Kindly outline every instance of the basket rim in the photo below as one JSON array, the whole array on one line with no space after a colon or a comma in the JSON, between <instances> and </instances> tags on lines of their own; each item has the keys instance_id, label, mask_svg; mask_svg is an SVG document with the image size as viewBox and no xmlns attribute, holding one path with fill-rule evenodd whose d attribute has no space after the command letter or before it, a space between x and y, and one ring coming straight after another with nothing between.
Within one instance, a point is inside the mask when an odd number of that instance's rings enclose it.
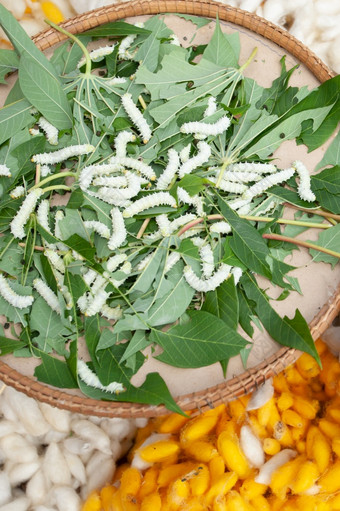
<instances>
[{"instance_id":1,"label":"basket rim","mask_svg":"<svg viewBox=\"0 0 340 511\"><path fill-rule=\"evenodd\" d=\"M67 20L60 25L74 34L80 33L112 21L134 16L166 13L179 13L220 19L251 30L285 49L307 67L321 83L334 76L334 72L318 57L300 41L283 29L259 16L240 9L210 0L143 0L135 0L96 9ZM75 395L39 382L32 378L23 375L0 360L0 377L3 382L39 401L77 413L106 417L153 417L170 413L163 405L153 406L126 402L100 401L82 396ZM300 352L296 349L283 347L257 365L232 378L212 387L196 392L176 397L176 401L183 410L197 409L203 411L253 391L260 385L292 363L298 358ZM340 310L340 283L337 290L309 324L312 336L315 341L331 324ZM68 38L50 27L32 38L40 50L45 50Z\"/></svg>"}]
</instances>

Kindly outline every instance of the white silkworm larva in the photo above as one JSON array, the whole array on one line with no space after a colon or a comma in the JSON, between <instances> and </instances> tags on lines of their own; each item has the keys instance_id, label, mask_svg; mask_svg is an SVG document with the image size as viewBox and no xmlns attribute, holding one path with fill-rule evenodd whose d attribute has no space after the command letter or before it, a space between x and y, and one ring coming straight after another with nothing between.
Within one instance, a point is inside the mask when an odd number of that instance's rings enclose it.
<instances>
[{"instance_id":1,"label":"white silkworm larva","mask_svg":"<svg viewBox=\"0 0 340 511\"><path fill-rule=\"evenodd\" d=\"M84 224L85 228L93 229L97 234L104 238L109 239L110 237L110 231L108 227L106 225L99 221L84 221Z\"/></svg>"},{"instance_id":2,"label":"white silkworm larva","mask_svg":"<svg viewBox=\"0 0 340 511\"><path fill-rule=\"evenodd\" d=\"M11 173L9 168L4 164L0 164L0 177L11 177Z\"/></svg>"},{"instance_id":3,"label":"white silkworm larva","mask_svg":"<svg viewBox=\"0 0 340 511\"><path fill-rule=\"evenodd\" d=\"M296 160L292 165L295 169L300 179L298 187L298 193L301 199L309 202L313 202L317 199L315 195L311 189L311 183L310 176L308 170L303 163L303 162Z\"/></svg>"},{"instance_id":4,"label":"white silkworm larva","mask_svg":"<svg viewBox=\"0 0 340 511\"><path fill-rule=\"evenodd\" d=\"M152 181L156 179L156 175L152 167L148 165L142 161L127 156L123 157L117 157L113 156L115 157L110 158L110 163L117 166L121 166L133 169L139 172L148 179Z\"/></svg>"},{"instance_id":5,"label":"white silkworm larva","mask_svg":"<svg viewBox=\"0 0 340 511\"><path fill-rule=\"evenodd\" d=\"M53 267L61 273L64 274L65 272L65 266L63 260L54 250L50 249L45 249L45 254L48 259Z\"/></svg>"},{"instance_id":6,"label":"white silkworm larva","mask_svg":"<svg viewBox=\"0 0 340 511\"><path fill-rule=\"evenodd\" d=\"M10 194L10 197L13 199L15 199L23 197L25 194L25 190L24 186L18 186L12 190Z\"/></svg>"},{"instance_id":7,"label":"white silkworm larva","mask_svg":"<svg viewBox=\"0 0 340 511\"><path fill-rule=\"evenodd\" d=\"M243 193L242 198L248 200L252 200L254 196L260 195L269 188L274 185L287 181L291 177L292 177L295 172L295 168L289 168L271 175L267 176L253 185L249 188Z\"/></svg>"},{"instance_id":8,"label":"white silkworm larva","mask_svg":"<svg viewBox=\"0 0 340 511\"><path fill-rule=\"evenodd\" d=\"M127 257L127 255L125 254L116 254L108 259L106 263L106 265L107 271L112 272L114 272L120 265L121 264L126 261Z\"/></svg>"},{"instance_id":9,"label":"white silkworm larva","mask_svg":"<svg viewBox=\"0 0 340 511\"><path fill-rule=\"evenodd\" d=\"M37 220L40 225L48 232L52 234L49 224L49 215L50 207L49 202L46 198L40 202L40 203L37 210Z\"/></svg>"},{"instance_id":10,"label":"white silkworm larva","mask_svg":"<svg viewBox=\"0 0 340 511\"><path fill-rule=\"evenodd\" d=\"M247 186L241 183L240 183L229 181L223 179L219 182L218 188L226 192L238 194L240 194L246 191L247 190ZM217 178L210 178L210 180L216 184L217 182Z\"/></svg>"},{"instance_id":11,"label":"white silkworm larva","mask_svg":"<svg viewBox=\"0 0 340 511\"><path fill-rule=\"evenodd\" d=\"M110 279L110 281L114 286L118 288L119 287L123 284L130 274L132 270L132 266L130 262L129 261L125 261L123 265L119 271L120 271L123 273L125 273L126 277L118 281L119 280L114 279Z\"/></svg>"},{"instance_id":12,"label":"white silkworm larva","mask_svg":"<svg viewBox=\"0 0 340 511\"><path fill-rule=\"evenodd\" d=\"M105 186L113 188L123 188L127 186L128 184L127 180L125 176L100 176L93 179L93 185L96 186Z\"/></svg>"},{"instance_id":13,"label":"white silkworm larva","mask_svg":"<svg viewBox=\"0 0 340 511\"><path fill-rule=\"evenodd\" d=\"M142 137L144 143L147 143L152 136L151 129L146 120L143 116L141 112L137 107L133 101L132 97L130 93L125 93L121 99L124 109L139 132Z\"/></svg>"},{"instance_id":14,"label":"white silkworm larva","mask_svg":"<svg viewBox=\"0 0 340 511\"><path fill-rule=\"evenodd\" d=\"M167 192L158 192L146 196L136 201L128 207L127 207L123 213L124 218L129 218L140 213L145 210L154 207L162 205L168 205L175 208L177 207L176 200Z\"/></svg>"},{"instance_id":15,"label":"white silkworm larva","mask_svg":"<svg viewBox=\"0 0 340 511\"><path fill-rule=\"evenodd\" d=\"M224 174L223 175L223 180L235 182L239 183L243 183L256 182L262 179L262 175L258 173L254 172L241 172L231 171L225 170ZM220 170L218 166L216 169L216 176L217 178Z\"/></svg>"},{"instance_id":16,"label":"white silkworm larva","mask_svg":"<svg viewBox=\"0 0 340 511\"><path fill-rule=\"evenodd\" d=\"M154 254L154 250L147 255L138 263L137 268L138 271L143 271L148 265L152 258Z\"/></svg>"},{"instance_id":17,"label":"white silkworm larva","mask_svg":"<svg viewBox=\"0 0 340 511\"><path fill-rule=\"evenodd\" d=\"M161 214L156 217L156 222L163 237L165 237L170 236L172 232L171 227L171 223L168 218L166 214Z\"/></svg>"},{"instance_id":18,"label":"white silkworm larva","mask_svg":"<svg viewBox=\"0 0 340 511\"><path fill-rule=\"evenodd\" d=\"M100 288L94 297L88 299L88 302L87 307L85 311L85 316L90 317L95 315L100 312L100 311L108 298L110 294L103 289L105 288Z\"/></svg>"},{"instance_id":19,"label":"white silkworm larva","mask_svg":"<svg viewBox=\"0 0 340 511\"><path fill-rule=\"evenodd\" d=\"M126 170L125 177L127 185L125 188L119 188L103 187L98 190L99 195L105 201L118 206L124 204L127 200L136 196L139 192L141 188L141 180L139 176Z\"/></svg>"},{"instance_id":20,"label":"white silkworm larva","mask_svg":"<svg viewBox=\"0 0 340 511\"><path fill-rule=\"evenodd\" d=\"M193 133L207 136L211 135L215 136L222 133L228 129L230 125L230 119L226 116L222 116L219 120L212 124L200 121L196 122L188 122L183 124L180 129L181 132L187 134Z\"/></svg>"},{"instance_id":21,"label":"white silkworm larva","mask_svg":"<svg viewBox=\"0 0 340 511\"><path fill-rule=\"evenodd\" d=\"M231 273L234 277L234 280L235 286L237 285L243 273L243 270L239 267L234 267L231 269Z\"/></svg>"},{"instance_id":22,"label":"white silkworm larva","mask_svg":"<svg viewBox=\"0 0 340 511\"><path fill-rule=\"evenodd\" d=\"M173 267L180 259L180 253L176 252L171 252L168 257L165 265L164 272L165 274L169 272Z\"/></svg>"},{"instance_id":23,"label":"white silkworm larva","mask_svg":"<svg viewBox=\"0 0 340 511\"><path fill-rule=\"evenodd\" d=\"M11 232L14 237L21 239L25 237L24 227L28 220L30 215L34 210L38 200L42 194L44 190L37 188L28 193L19 210L13 219L10 225Z\"/></svg>"},{"instance_id":24,"label":"white silkworm larva","mask_svg":"<svg viewBox=\"0 0 340 511\"><path fill-rule=\"evenodd\" d=\"M132 58L134 56L128 51L135 38L136 38L136 34L131 34L122 39L120 43L119 49L118 52L118 58L123 60L127 60Z\"/></svg>"},{"instance_id":25,"label":"white silkworm larva","mask_svg":"<svg viewBox=\"0 0 340 511\"><path fill-rule=\"evenodd\" d=\"M122 310L119 306L115 307L110 307L109 305L105 304L104 304L101 309L100 311L101 315L107 318L107 319L116 321L120 319L122 316Z\"/></svg>"},{"instance_id":26,"label":"white silkworm larva","mask_svg":"<svg viewBox=\"0 0 340 511\"><path fill-rule=\"evenodd\" d=\"M195 195L191 197L187 191L181 187L177 187L177 193L178 199L179 201L187 204L192 205L196 208L197 214L199 216L204 216L204 211L203 207L204 203L202 198L197 195Z\"/></svg>"},{"instance_id":27,"label":"white silkworm larva","mask_svg":"<svg viewBox=\"0 0 340 511\"><path fill-rule=\"evenodd\" d=\"M184 175L188 174L204 163L207 162L211 154L211 150L210 145L203 141L199 141L197 145L198 149L198 153L194 156L181 165L178 172L181 179Z\"/></svg>"},{"instance_id":28,"label":"white silkworm larva","mask_svg":"<svg viewBox=\"0 0 340 511\"><path fill-rule=\"evenodd\" d=\"M189 143L181 150L179 154L181 162L184 163L190 158L191 144Z\"/></svg>"},{"instance_id":29,"label":"white silkworm larva","mask_svg":"<svg viewBox=\"0 0 340 511\"><path fill-rule=\"evenodd\" d=\"M209 227L210 232L213 232L221 234L228 234L232 231L231 227L228 222L223 221L219 221L214 223Z\"/></svg>"},{"instance_id":30,"label":"white silkworm larva","mask_svg":"<svg viewBox=\"0 0 340 511\"><path fill-rule=\"evenodd\" d=\"M175 232L178 229L188 223L197 218L195 214L190 213L186 213L186 214L180 216L172 221L170 226L171 230L171 233Z\"/></svg>"},{"instance_id":31,"label":"white silkworm larva","mask_svg":"<svg viewBox=\"0 0 340 511\"><path fill-rule=\"evenodd\" d=\"M179 156L178 152L174 149L169 149L168 154L168 163L166 167L163 172L158 179L156 187L159 190L164 190L168 188L172 181L175 175L178 170L180 163Z\"/></svg>"},{"instance_id":32,"label":"white silkworm larva","mask_svg":"<svg viewBox=\"0 0 340 511\"><path fill-rule=\"evenodd\" d=\"M214 96L210 96L208 100L208 105L203 115L203 117L208 117L214 114L215 113L217 108L216 99Z\"/></svg>"},{"instance_id":33,"label":"white silkworm larva","mask_svg":"<svg viewBox=\"0 0 340 511\"><path fill-rule=\"evenodd\" d=\"M134 142L136 139L135 135L131 132L127 131L121 131L117 136L115 139L114 143L116 151L116 156L119 157L126 157L126 153L127 145L130 142Z\"/></svg>"},{"instance_id":34,"label":"white silkworm larva","mask_svg":"<svg viewBox=\"0 0 340 511\"><path fill-rule=\"evenodd\" d=\"M58 136L59 132L57 128L50 123L45 117L41 116L37 122L39 126L44 132L46 136L47 141L52 145L57 145L58 143Z\"/></svg>"},{"instance_id":35,"label":"white silkworm larva","mask_svg":"<svg viewBox=\"0 0 340 511\"><path fill-rule=\"evenodd\" d=\"M77 371L79 378L85 382L89 386L103 390L107 392L114 393L119 393L125 390L121 383L113 382L106 386L102 384L97 376L88 366L84 361L78 359L77 364Z\"/></svg>"},{"instance_id":36,"label":"white silkworm larva","mask_svg":"<svg viewBox=\"0 0 340 511\"><path fill-rule=\"evenodd\" d=\"M214 257L212 249L209 243L201 246L199 250L199 251L202 263L202 268L203 276L207 279L211 277L214 271Z\"/></svg>"},{"instance_id":37,"label":"white silkworm larva","mask_svg":"<svg viewBox=\"0 0 340 511\"><path fill-rule=\"evenodd\" d=\"M90 286L94 281L98 274L97 273L95 270L90 269L83 275L83 279L87 285L88 286Z\"/></svg>"},{"instance_id":38,"label":"white silkworm larva","mask_svg":"<svg viewBox=\"0 0 340 511\"><path fill-rule=\"evenodd\" d=\"M191 287L197 291L202 292L206 292L214 290L225 280L230 276L230 271L231 267L222 262L219 267L213 275L208 279L201 279L195 274L190 266L186 266L184 269L184 276L187 282Z\"/></svg>"},{"instance_id":39,"label":"white silkworm larva","mask_svg":"<svg viewBox=\"0 0 340 511\"><path fill-rule=\"evenodd\" d=\"M240 163L231 164L227 167L226 171L247 172L253 172L262 174L269 173L273 173L277 172L277 168L275 165L268 163L245 162L244 162L238 162Z\"/></svg>"},{"instance_id":40,"label":"white silkworm larva","mask_svg":"<svg viewBox=\"0 0 340 511\"><path fill-rule=\"evenodd\" d=\"M32 157L31 161L35 163L46 164L53 164L61 162L71 157L76 156L87 154L94 151L95 147L89 144L84 144L82 145L75 145L64 148L53 152L36 154Z\"/></svg>"},{"instance_id":41,"label":"white silkworm larva","mask_svg":"<svg viewBox=\"0 0 340 511\"><path fill-rule=\"evenodd\" d=\"M83 168L79 176L79 186L83 191L87 191L92 182L92 181L95 176L99 176L108 175L112 173L117 172L122 170L122 165L113 163L115 164L108 163L110 164L93 165L87 166Z\"/></svg>"},{"instance_id":42,"label":"white silkworm larva","mask_svg":"<svg viewBox=\"0 0 340 511\"><path fill-rule=\"evenodd\" d=\"M11 305L16 308L23 309L27 307L31 306L34 300L33 296L29 295L26 296L17 294L11 287L6 278L0 273L0 294L4 299L6 301Z\"/></svg>"},{"instance_id":43,"label":"white silkworm larva","mask_svg":"<svg viewBox=\"0 0 340 511\"><path fill-rule=\"evenodd\" d=\"M110 45L94 49L89 54L90 58L92 62L98 62L102 60L108 55L109 55L114 51L115 45L113 44L114 45ZM78 62L77 67L78 69L82 67L86 62L85 56Z\"/></svg>"},{"instance_id":44,"label":"white silkworm larva","mask_svg":"<svg viewBox=\"0 0 340 511\"><path fill-rule=\"evenodd\" d=\"M40 171L41 177L46 177L52 173L52 169L47 165L41 165Z\"/></svg>"},{"instance_id":45,"label":"white silkworm larva","mask_svg":"<svg viewBox=\"0 0 340 511\"><path fill-rule=\"evenodd\" d=\"M108 242L108 248L113 251L120 247L125 242L127 235L123 216L118 208L113 208L111 211L112 224L113 232Z\"/></svg>"},{"instance_id":46,"label":"white silkworm larva","mask_svg":"<svg viewBox=\"0 0 340 511\"><path fill-rule=\"evenodd\" d=\"M126 83L126 78L122 77L113 77L108 79L107 79L105 83L107 85L112 86L124 84Z\"/></svg>"},{"instance_id":47,"label":"white silkworm larva","mask_svg":"<svg viewBox=\"0 0 340 511\"><path fill-rule=\"evenodd\" d=\"M40 295L46 302L53 311L60 315L61 314L61 310L58 298L52 290L42 279L38 278L33 281L33 285L36 290Z\"/></svg>"},{"instance_id":48,"label":"white silkworm larva","mask_svg":"<svg viewBox=\"0 0 340 511\"><path fill-rule=\"evenodd\" d=\"M62 210L58 210L55 214L55 224L54 233L55 237L61 240L63 239L63 236L59 225L60 221L64 219L64 214ZM69 249L68 248L64 243L60 242L56 244L60 250L66 251Z\"/></svg>"}]
</instances>

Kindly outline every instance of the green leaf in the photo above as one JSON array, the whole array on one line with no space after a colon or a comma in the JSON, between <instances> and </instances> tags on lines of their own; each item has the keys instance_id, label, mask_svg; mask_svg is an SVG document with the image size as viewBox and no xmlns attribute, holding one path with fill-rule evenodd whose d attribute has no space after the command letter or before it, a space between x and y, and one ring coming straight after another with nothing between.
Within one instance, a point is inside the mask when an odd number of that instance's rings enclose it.
<instances>
[{"instance_id":1,"label":"green leaf","mask_svg":"<svg viewBox=\"0 0 340 511\"><path fill-rule=\"evenodd\" d=\"M254 331L253 327L251 324L251 320L253 315L253 311L244 294L242 290L238 286L237 292L238 296L239 308L239 319L240 325L245 332L252 338Z\"/></svg>"},{"instance_id":2,"label":"green leaf","mask_svg":"<svg viewBox=\"0 0 340 511\"><path fill-rule=\"evenodd\" d=\"M144 66L151 72L155 71L158 66L159 53L160 45L160 39L169 37L172 33L171 31L160 17L154 16L148 20L145 24L145 28L151 31L150 35L148 36L140 46L134 58L138 62L142 61Z\"/></svg>"},{"instance_id":3,"label":"green leaf","mask_svg":"<svg viewBox=\"0 0 340 511\"><path fill-rule=\"evenodd\" d=\"M183 273L180 278L176 282L172 284L172 288L166 295L155 301L155 302L148 312L148 324L151 326L157 326L169 324L174 322L184 313L191 302L195 291L188 284L185 279Z\"/></svg>"},{"instance_id":4,"label":"green leaf","mask_svg":"<svg viewBox=\"0 0 340 511\"><path fill-rule=\"evenodd\" d=\"M33 122L33 118L30 113L32 106L26 99L22 99L1 108L0 109L0 144L1 144L12 137L21 130Z\"/></svg>"},{"instance_id":5,"label":"green leaf","mask_svg":"<svg viewBox=\"0 0 340 511\"><path fill-rule=\"evenodd\" d=\"M241 77L237 71L226 71L223 75L219 73L217 77L216 76L205 82L205 84L194 89L191 89L169 100L163 104L150 110L150 114L155 120L162 127L169 123L173 119L175 119L179 112L186 107L190 107L199 99L209 94L215 96L228 87L234 80L237 81Z\"/></svg>"},{"instance_id":6,"label":"green leaf","mask_svg":"<svg viewBox=\"0 0 340 511\"><path fill-rule=\"evenodd\" d=\"M295 191L285 188L281 186L271 186L266 192L269 196L273 196L278 198L284 202L288 202L291 204L307 209L315 209L316 205L313 203L300 199L299 195Z\"/></svg>"},{"instance_id":7,"label":"green leaf","mask_svg":"<svg viewBox=\"0 0 340 511\"><path fill-rule=\"evenodd\" d=\"M208 45L203 54L202 58L210 61L222 67L237 67L239 58L240 48L239 34L236 32L233 34L224 34L222 31L218 20L217 20L213 36L210 40Z\"/></svg>"},{"instance_id":8,"label":"green leaf","mask_svg":"<svg viewBox=\"0 0 340 511\"><path fill-rule=\"evenodd\" d=\"M157 248L153 253L151 258L144 269L140 274L128 292L131 293L135 291L143 293L147 292L152 284L156 278L157 274L161 264L165 259L167 251L165 246L168 244L168 240L165 237L159 244Z\"/></svg>"},{"instance_id":9,"label":"green leaf","mask_svg":"<svg viewBox=\"0 0 340 511\"><path fill-rule=\"evenodd\" d=\"M163 98L169 99L186 91L186 82L192 82L196 87L203 85L207 82L224 74L225 70L221 67L203 58L196 66L187 62L185 53L182 48L177 48L162 59L162 67L158 72L154 73L150 71L142 64L138 69L136 76L136 83L145 85L151 93L151 100L157 100Z\"/></svg>"},{"instance_id":10,"label":"green leaf","mask_svg":"<svg viewBox=\"0 0 340 511\"><path fill-rule=\"evenodd\" d=\"M312 241L312 243L329 250L333 250L335 252L340 253L340 223L328 229L323 231L319 235L317 242ZM339 258L310 248L310 253L313 257L313 261L322 261L328 263L330 263L333 267L339 262ZM339 199L340 202L340 196Z\"/></svg>"},{"instance_id":11,"label":"green leaf","mask_svg":"<svg viewBox=\"0 0 340 511\"><path fill-rule=\"evenodd\" d=\"M111 22L87 31L84 34L88 36L97 37L108 37L113 38L119 36L125 36L135 34L149 34L150 32L149 30L121 21L117 21L115 22Z\"/></svg>"},{"instance_id":12,"label":"green leaf","mask_svg":"<svg viewBox=\"0 0 340 511\"><path fill-rule=\"evenodd\" d=\"M39 347L42 351L51 351L47 343L47 339L63 341L66 342L65 336L67 336L70 332L62 323L60 316L52 310L42 297L38 297L34 302L32 308L30 320L30 330L39 332L39 336L34 338L34 343L37 343Z\"/></svg>"},{"instance_id":13,"label":"green leaf","mask_svg":"<svg viewBox=\"0 0 340 511\"><path fill-rule=\"evenodd\" d=\"M236 331L239 321L239 305L236 287L233 278L230 278L225 281L213 291L206 293L204 304L201 310L208 312L224 321L230 328Z\"/></svg>"},{"instance_id":14,"label":"green leaf","mask_svg":"<svg viewBox=\"0 0 340 511\"><path fill-rule=\"evenodd\" d=\"M328 165L336 165L336 166L340 165L340 131L339 131L334 139L327 149L322 159L317 166L316 169L317 170L324 167Z\"/></svg>"},{"instance_id":15,"label":"green leaf","mask_svg":"<svg viewBox=\"0 0 340 511\"><path fill-rule=\"evenodd\" d=\"M307 119L313 119L313 126L315 130L323 121L331 109L332 105L323 107L304 110L288 117L280 120L278 123L271 121L266 126L271 125L271 129L262 130L256 139L254 143L251 143L249 148L242 152L242 156L246 158L257 155L260 158L266 158L278 148L284 141L293 139L299 135L301 131L303 122Z\"/></svg>"},{"instance_id":16,"label":"green leaf","mask_svg":"<svg viewBox=\"0 0 340 511\"><path fill-rule=\"evenodd\" d=\"M279 315L271 306L263 290L259 288L253 275L249 274L244 274L241 280L242 285L248 298L254 302L254 307L257 315L264 327L271 336L275 340L280 344L301 350L310 354L319 362L319 357L314 344L308 325L298 310L296 310L295 316L292 320L285 315L282 319Z\"/></svg>"},{"instance_id":17,"label":"green leaf","mask_svg":"<svg viewBox=\"0 0 340 511\"><path fill-rule=\"evenodd\" d=\"M233 235L230 241L230 246L235 254L248 268L257 273L269 278L271 277L271 270L265 258L270 254L268 247L261 235L248 221L240 218L227 204L220 195L218 201L218 202L221 213L226 220L230 225L232 229Z\"/></svg>"},{"instance_id":18,"label":"green leaf","mask_svg":"<svg viewBox=\"0 0 340 511\"><path fill-rule=\"evenodd\" d=\"M311 183L312 189L316 196L317 200L322 207L336 214L340 213L340 166L337 166L326 169L311 178Z\"/></svg>"},{"instance_id":19,"label":"green leaf","mask_svg":"<svg viewBox=\"0 0 340 511\"><path fill-rule=\"evenodd\" d=\"M125 361L130 357L140 351L141 351L147 347L150 343L151 342L147 339L146 334L144 330L137 330L127 345L127 347L120 361L120 363L124 362Z\"/></svg>"},{"instance_id":20,"label":"green leaf","mask_svg":"<svg viewBox=\"0 0 340 511\"><path fill-rule=\"evenodd\" d=\"M40 382L46 383L55 387L64 388L77 388L78 386L76 380L75 380L71 371L66 363L54 357L41 352L40 354L42 362L39 366L35 368L34 374Z\"/></svg>"},{"instance_id":21,"label":"green leaf","mask_svg":"<svg viewBox=\"0 0 340 511\"><path fill-rule=\"evenodd\" d=\"M20 349L25 347L28 343L15 339L10 339L3 336L0 336L0 355L2 356L7 354L12 353Z\"/></svg>"},{"instance_id":22,"label":"green leaf","mask_svg":"<svg viewBox=\"0 0 340 511\"><path fill-rule=\"evenodd\" d=\"M19 60L17 55L13 50L1 49L0 50L0 83L6 83L4 79L7 74L14 71L18 68L19 64Z\"/></svg>"},{"instance_id":23,"label":"green leaf","mask_svg":"<svg viewBox=\"0 0 340 511\"><path fill-rule=\"evenodd\" d=\"M49 122L59 129L67 129L72 127L73 122L71 109L66 95L61 86L61 84L55 74L54 68L41 52L38 53L42 56L38 59L27 52L23 52L21 56L19 67L19 82L23 93L35 108L40 111Z\"/></svg>"},{"instance_id":24,"label":"green leaf","mask_svg":"<svg viewBox=\"0 0 340 511\"><path fill-rule=\"evenodd\" d=\"M96 253L96 248L94 247L87 241L77 234L74 234L67 239L63 241L63 243L79 254L92 264L96 263L94 257Z\"/></svg>"},{"instance_id":25,"label":"green leaf","mask_svg":"<svg viewBox=\"0 0 340 511\"><path fill-rule=\"evenodd\" d=\"M27 326L27 322L26 317L29 313L30 308L27 307L23 309L16 308L11 305L0 296L0 306L1 314L7 318L10 322L22 324L24 328ZM32 295L32 289L27 286L23 286L18 283L14 281L11 281L11 288L17 293L21 295Z\"/></svg>"},{"instance_id":26,"label":"green leaf","mask_svg":"<svg viewBox=\"0 0 340 511\"><path fill-rule=\"evenodd\" d=\"M179 17L191 22L197 26L197 28L199 28L203 27L211 22L211 20L202 17L189 15L183 14L175 14Z\"/></svg>"},{"instance_id":27,"label":"green leaf","mask_svg":"<svg viewBox=\"0 0 340 511\"><path fill-rule=\"evenodd\" d=\"M187 191L191 197L198 194L204 190L205 186L205 184L209 183L209 179L203 178L194 174L186 174L178 183L178 185Z\"/></svg>"},{"instance_id":28,"label":"green leaf","mask_svg":"<svg viewBox=\"0 0 340 511\"><path fill-rule=\"evenodd\" d=\"M153 329L150 335L150 341L159 344L164 350L162 354L156 357L160 361L176 367L191 368L207 366L224 359L237 355L241 349L245 347L247 343L240 335L229 327L225 322L209 313L204 311L187 311L191 321L183 325L177 325L165 332Z\"/></svg>"}]
</instances>

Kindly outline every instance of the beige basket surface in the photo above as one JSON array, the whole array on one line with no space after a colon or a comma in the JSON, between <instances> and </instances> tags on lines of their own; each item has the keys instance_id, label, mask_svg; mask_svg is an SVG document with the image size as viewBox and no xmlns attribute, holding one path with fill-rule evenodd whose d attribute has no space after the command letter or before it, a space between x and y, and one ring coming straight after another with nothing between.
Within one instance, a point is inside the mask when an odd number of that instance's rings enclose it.
<instances>
[{"instance_id":1,"label":"beige basket surface","mask_svg":"<svg viewBox=\"0 0 340 511\"><path fill-rule=\"evenodd\" d=\"M276 60L274 74L278 69L279 56L286 54L290 59L289 65L297 62L303 63L301 75L297 79L301 87L304 79L313 86L333 76L332 71L312 52L286 31L253 14L212 1L136 1L101 8L68 20L61 25L69 31L77 34L106 23L124 18L164 13L177 13L208 17L214 19L218 17L224 24L224 29L228 32L238 30L241 34L241 46L244 53L255 44L262 48L268 58L266 66L271 66L271 60ZM211 378L213 373L205 372L204 368L193 373L184 373L176 369L170 377L170 387L179 405L187 410L196 408L203 410L252 391L268 378L276 374L296 360L300 353L294 349L280 348L274 342L267 356L258 356L247 371L238 369L229 373L227 380ZM101 416L142 417L156 416L168 412L163 406L153 407L138 404L97 401L72 392L62 391L37 382L31 375L33 371L32 367L28 368L7 356L4 363L0 359L0 377L6 383L34 398L58 407L85 414ZM340 300L339 269L333 273L323 267L327 267L320 262L317 267L323 268L311 293L318 294L325 270L328 289L320 293L319 302L312 303L310 312L305 298L303 314L309 319L312 336L315 340L328 328L340 310ZM51 28L35 36L34 41L41 50L46 50L64 39L63 35ZM171 381L177 380L177 387L185 382L185 395L171 388ZM189 380L202 379L204 385L196 391L190 390L196 386ZM317 162L303 149L303 155L311 166ZM172 20L171 28L186 22L177 18L177 21ZM270 83L270 75L264 78L268 83L260 83L266 86ZM261 65L260 56L252 69ZM294 298L294 302L300 307L299 298ZM299 261L301 266L308 263L303 259Z\"/></svg>"}]
</instances>

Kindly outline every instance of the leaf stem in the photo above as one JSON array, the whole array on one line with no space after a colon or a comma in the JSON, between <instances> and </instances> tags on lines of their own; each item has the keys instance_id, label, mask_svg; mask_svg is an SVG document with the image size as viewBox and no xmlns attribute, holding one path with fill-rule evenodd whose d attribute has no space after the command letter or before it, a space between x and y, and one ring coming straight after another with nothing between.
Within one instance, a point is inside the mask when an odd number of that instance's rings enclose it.
<instances>
[{"instance_id":1,"label":"leaf stem","mask_svg":"<svg viewBox=\"0 0 340 511\"><path fill-rule=\"evenodd\" d=\"M290 207L294 209L308 213L317 215L322 216L326 218L331 218L337 221L340 221L340 215L335 214L325 211L319 209L315 210L300 207L296 205L289 203L284 203L284 206Z\"/></svg>"},{"instance_id":2,"label":"leaf stem","mask_svg":"<svg viewBox=\"0 0 340 511\"><path fill-rule=\"evenodd\" d=\"M239 68L239 72L242 73L250 64L256 55L259 48L255 47L252 52L251 54L245 63Z\"/></svg>"},{"instance_id":3,"label":"leaf stem","mask_svg":"<svg viewBox=\"0 0 340 511\"><path fill-rule=\"evenodd\" d=\"M43 193L49 192L51 191L60 190L71 191L71 188L65 185L53 185L49 187L43 189Z\"/></svg>"},{"instance_id":4,"label":"leaf stem","mask_svg":"<svg viewBox=\"0 0 340 511\"><path fill-rule=\"evenodd\" d=\"M250 221L261 222L269 223L274 221L277 223L285 225L293 225L306 227L311 228L327 229L331 227L330 225L326 224L308 222L291 220L283 218L276 219L273 217L263 217L247 215L238 215L243 219ZM203 222L205 219L203 218L197 218L182 227L176 236L180 236L188 230L198 224ZM213 214L211 215L207 215L206 219L210 220L217 220L225 218L220 214Z\"/></svg>"},{"instance_id":5,"label":"leaf stem","mask_svg":"<svg viewBox=\"0 0 340 511\"><path fill-rule=\"evenodd\" d=\"M263 234L262 236L263 238L291 243L296 245L312 249L322 252L335 257L340 258L340 252L336 252L332 250L322 247L312 243L281 235L275 234Z\"/></svg>"},{"instance_id":6,"label":"leaf stem","mask_svg":"<svg viewBox=\"0 0 340 511\"><path fill-rule=\"evenodd\" d=\"M50 176L44 179L33 186L30 190L30 191L37 188L40 188L46 184L54 180L65 177L72 177L76 178L77 177L76 173L69 171L65 172L61 172Z\"/></svg>"},{"instance_id":7,"label":"leaf stem","mask_svg":"<svg viewBox=\"0 0 340 511\"><path fill-rule=\"evenodd\" d=\"M87 49L83 43L75 36L71 33L66 30L62 27L56 24L49 20L45 19L45 22L53 28L58 31L65 35L74 41L81 49L83 51L86 63L85 74L90 76L91 72L92 64L89 53Z\"/></svg>"},{"instance_id":8,"label":"leaf stem","mask_svg":"<svg viewBox=\"0 0 340 511\"><path fill-rule=\"evenodd\" d=\"M241 218L251 221L264 222L268 223L274 221L280 224L292 225L296 225L311 228L327 229L331 227L331 225L322 223L316 223L296 220L292 220L281 218L276 219L273 217L260 217L248 215L240 215Z\"/></svg>"},{"instance_id":9,"label":"leaf stem","mask_svg":"<svg viewBox=\"0 0 340 511\"><path fill-rule=\"evenodd\" d=\"M146 111L147 106L142 95L139 95L138 99L144 111L145 109Z\"/></svg>"}]
</instances>

